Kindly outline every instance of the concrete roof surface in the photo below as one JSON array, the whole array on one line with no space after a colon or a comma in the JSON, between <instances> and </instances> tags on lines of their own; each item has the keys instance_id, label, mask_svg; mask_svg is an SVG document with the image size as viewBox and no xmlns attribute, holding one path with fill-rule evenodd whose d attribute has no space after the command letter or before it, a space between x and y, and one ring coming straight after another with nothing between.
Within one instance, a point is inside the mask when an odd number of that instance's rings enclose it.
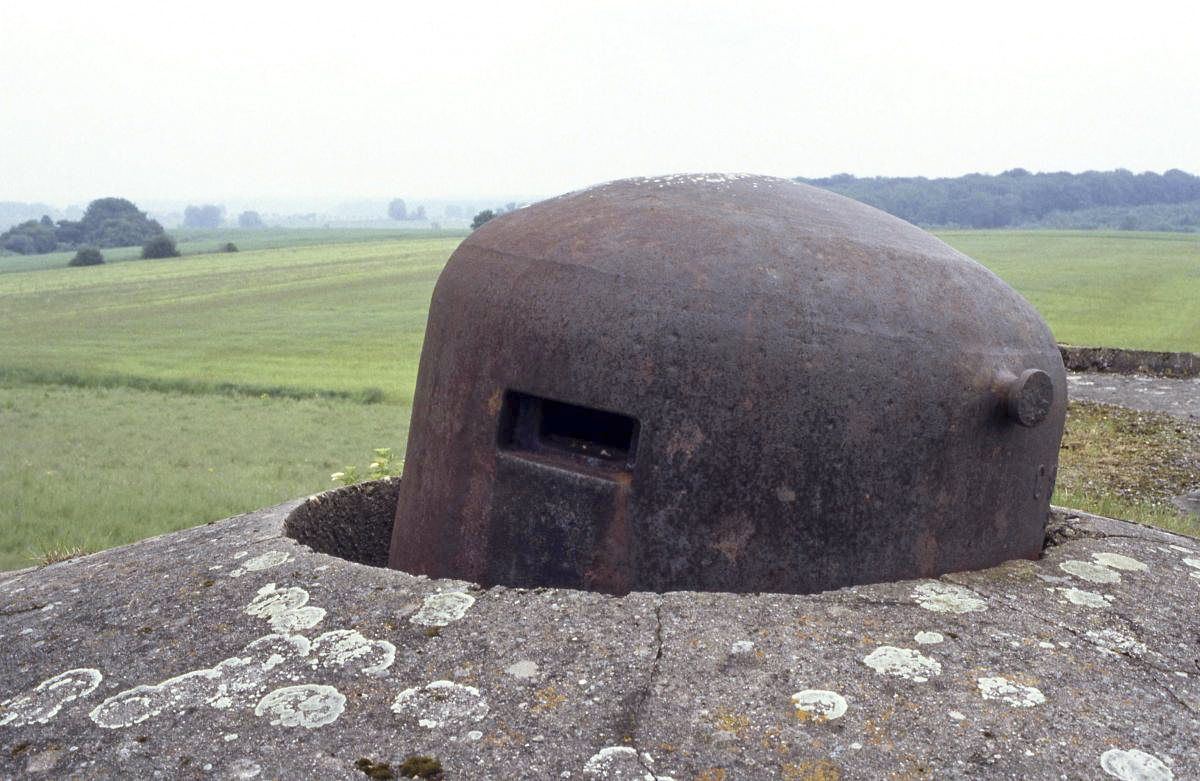
<instances>
[{"instance_id":1,"label":"concrete roof surface","mask_svg":"<svg viewBox=\"0 0 1200 781\"><path fill-rule=\"evenodd\" d=\"M38 569L0 575L0 778L397 779L402 771L449 779L570 779L730 781L737 779L1200 779L1200 541L1131 523L1058 513L1044 558L930 580L858 586L819 594L636 593L620 598L568 590L491 588L409 575L318 553L284 535L285 519L300 503L294 502Z\"/></svg>"}]
</instances>

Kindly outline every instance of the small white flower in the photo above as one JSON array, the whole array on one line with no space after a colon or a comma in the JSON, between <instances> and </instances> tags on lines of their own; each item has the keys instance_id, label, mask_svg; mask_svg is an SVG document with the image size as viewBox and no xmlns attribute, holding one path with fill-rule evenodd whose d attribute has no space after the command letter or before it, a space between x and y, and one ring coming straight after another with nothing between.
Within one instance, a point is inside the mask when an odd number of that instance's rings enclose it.
<instances>
[{"instance_id":1,"label":"small white flower","mask_svg":"<svg viewBox=\"0 0 1200 781\"><path fill-rule=\"evenodd\" d=\"M373 462L370 464L370 468L378 468L380 467L380 463L378 462Z\"/></svg>"},{"instance_id":2,"label":"small white flower","mask_svg":"<svg viewBox=\"0 0 1200 781\"><path fill-rule=\"evenodd\" d=\"M336 481L344 477L345 473L340 471L331 474L331 480Z\"/></svg>"}]
</instances>

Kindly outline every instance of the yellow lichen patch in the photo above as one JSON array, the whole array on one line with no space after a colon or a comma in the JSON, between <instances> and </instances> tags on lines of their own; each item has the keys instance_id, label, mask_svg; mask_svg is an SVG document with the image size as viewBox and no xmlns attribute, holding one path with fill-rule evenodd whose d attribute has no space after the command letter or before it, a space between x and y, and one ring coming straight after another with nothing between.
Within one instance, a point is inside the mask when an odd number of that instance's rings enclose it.
<instances>
[{"instance_id":1,"label":"yellow lichen patch","mask_svg":"<svg viewBox=\"0 0 1200 781\"><path fill-rule=\"evenodd\" d=\"M839 781L841 777L841 769L835 762L825 759L806 760L793 763L784 763L780 768L779 777L787 781Z\"/></svg>"},{"instance_id":2,"label":"yellow lichen patch","mask_svg":"<svg viewBox=\"0 0 1200 781\"><path fill-rule=\"evenodd\" d=\"M743 732L750 728L750 719L745 713L726 708L719 708L710 715L709 722L718 730L734 734L741 739Z\"/></svg>"},{"instance_id":3,"label":"yellow lichen patch","mask_svg":"<svg viewBox=\"0 0 1200 781\"><path fill-rule=\"evenodd\" d=\"M725 781L727 776L724 768L714 768L703 769L699 774L694 777L693 781Z\"/></svg>"},{"instance_id":4,"label":"yellow lichen patch","mask_svg":"<svg viewBox=\"0 0 1200 781\"><path fill-rule=\"evenodd\" d=\"M567 696L560 693L553 687L548 686L538 689L535 693L535 698L536 702L529 710L534 713L546 712L552 710L567 701Z\"/></svg>"}]
</instances>

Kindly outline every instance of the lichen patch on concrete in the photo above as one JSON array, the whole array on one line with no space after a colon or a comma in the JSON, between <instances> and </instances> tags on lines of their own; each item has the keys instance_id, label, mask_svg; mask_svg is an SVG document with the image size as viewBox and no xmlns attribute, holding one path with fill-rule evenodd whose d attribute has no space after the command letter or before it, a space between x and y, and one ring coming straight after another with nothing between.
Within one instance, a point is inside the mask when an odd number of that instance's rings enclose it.
<instances>
[{"instance_id":1,"label":"lichen patch on concrete","mask_svg":"<svg viewBox=\"0 0 1200 781\"><path fill-rule=\"evenodd\" d=\"M583 775L590 779L603 779L607 781L674 781L673 777L660 774L652 770L654 760L650 754L628 746L609 746L601 749L585 762L582 771ZM562 777L569 778L565 772Z\"/></svg>"},{"instance_id":2,"label":"lichen patch on concrete","mask_svg":"<svg viewBox=\"0 0 1200 781\"><path fill-rule=\"evenodd\" d=\"M977 683L980 692L984 699L993 700L999 700L1015 707L1031 707L1045 703L1046 699L1042 692L1035 687L1013 682L1002 676L978 678Z\"/></svg>"},{"instance_id":3,"label":"lichen patch on concrete","mask_svg":"<svg viewBox=\"0 0 1200 781\"><path fill-rule=\"evenodd\" d=\"M1069 602L1075 605L1096 608L1107 608L1110 606L1105 595L1095 592L1071 587L1063 588L1061 587L1056 590Z\"/></svg>"},{"instance_id":4,"label":"lichen patch on concrete","mask_svg":"<svg viewBox=\"0 0 1200 781\"><path fill-rule=\"evenodd\" d=\"M233 578L237 578L248 572L260 571L283 564L291 560L291 556L284 551L272 550L242 562L241 566L231 571L228 575Z\"/></svg>"},{"instance_id":5,"label":"lichen patch on concrete","mask_svg":"<svg viewBox=\"0 0 1200 781\"><path fill-rule=\"evenodd\" d=\"M1141 657L1147 653L1147 646L1135 638L1131 637L1111 628L1107 628L1099 630L1089 630L1084 634L1096 647L1103 651L1113 654L1122 654L1137 657Z\"/></svg>"},{"instance_id":6,"label":"lichen patch on concrete","mask_svg":"<svg viewBox=\"0 0 1200 781\"><path fill-rule=\"evenodd\" d=\"M507 674L520 679L532 679L537 677L539 673L539 666L533 660L522 660L512 664L504 669Z\"/></svg>"},{"instance_id":7,"label":"lichen patch on concrete","mask_svg":"<svg viewBox=\"0 0 1200 781\"><path fill-rule=\"evenodd\" d=\"M1111 552L1099 552L1092 554L1092 559L1100 565L1114 569L1125 571L1147 571L1148 567L1145 563L1131 557L1122 554Z\"/></svg>"},{"instance_id":8,"label":"lichen patch on concrete","mask_svg":"<svg viewBox=\"0 0 1200 781\"><path fill-rule=\"evenodd\" d=\"M475 598L463 592L451 591L429 595L425 598L421 607L410 619L410 623L432 627L446 626L461 619L475 602Z\"/></svg>"},{"instance_id":9,"label":"lichen patch on concrete","mask_svg":"<svg viewBox=\"0 0 1200 781\"><path fill-rule=\"evenodd\" d=\"M1174 774L1161 759L1138 749L1112 749L1103 753L1100 759L1100 765L1105 773L1122 781L1171 781L1175 778Z\"/></svg>"},{"instance_id":10,"label":"lichen patch on concrete","mask_svg":"<svg viewBox=\"0 0 1200 781\"><path fill-rule=\"evenodd\" d=\"M293 632L312 628L325 617L326 612L323 608L307 606L309 595L307 591L299 587L277 588L275 583L268 583L259 589L253 601L244 609L247 614L267 619L274 630L278 632Z\"/></svg>"},{"instance_id":11,"label":"lichen patch on concrete","mask_svg":"<svg viewBox=\"0 0 1200 781\"><path fill-rule=\"evenodd\" d=\"M301 684L276 689L263 696L254 709L255 716L268 716L270 725L291 727L298 726L311 729L334 723L344 710L346 699L335 687L315 684Z\"/></svg>"},{"instance_id":12,"label":"lichen patch on concrete","mask_svg":"<svg viewBox=\"0 0 1200 781\"><path fill-rule=\"evenodd\" d=\"M980 595L965 587L940 581L928 581L915 587L911 595L921 607L936 612L957 613L959 614L987 610L987 603Z\"/></svg>"},{"instance_id":13,"label":"lichen patch on concrete","mask_svg":"<svg viewBox=\"0 0 1200 781\"><path fill-rule=\"evenodd\" d=\"M792 702L798 713L818 723L838 719L846 713L848 704L844 697L836 692L825 690L810 689L797 692L791 696Z\"/></svg>"},{"instance_id":14,"label":"lichen patch on concrete","mask_svg":"<svg viewBox=\"0 0 1200 781\"><path fill-rule=\"evenodd\" d=\"M1059 564L1060 569L1078 578L1094 583L1111 584L1121 582L1120 574L1107 566L1097 563L1078 560L1068 560Z\"/></svg>"},{"instance_id":15,"label":"lichen patch on concrete","mask_svg":"<svg viewBox=\"0 0 1200 781\"><path fill-rule=\"evenodd\" d=\"M312 643L312 666L337 667L355 666L364 674L374 676L382 676L395 661L396 647L388 641L368 639L356 630L334 630L318 636Z\"/></svg>"},{"instance_id":16,"label":"lichen patch on concrete","mask_svg":"<svg viewBox=\"0 0 1200 781\"><path fill-rule=\"evenodd\" d=\"M913 639L917 643L922 645L939 644L945 641L945 637L941 633L933 631L920 631L915 634Z\"/></svg>"},{"instance_id":17,"label":"lichen patch on concrete","mask_svg":"<svg viewBox=\"0 0 1200 781\"><path fill-rule=\"evenodd\" d=\"M932 676L941 675L941 664L937 660L927 657L915 650L884 645L878 648L863 658L862 662L877 673L907 679L916 682L925 682Z\"/></svg>"},{"instance_id":18,"label":"lichen patch on concrete","mask_svg":"<svg viewBox=\"0 0 1200 781\"><path fill-rule=\"evenodd\" d=\"M406 689L398 694L391 707L392 711L401 717L413 720L420 726L429 729L449 728L456 729L481 720L490 712L488 702L475 687L456 683L448 680L436 680L424 686Z\"/></svg>"},{"instance_id":19,"label":"lichen patch on concrete","mask_svg":"<svg viewBox=\"0 0 1200 781\"><path fill-rule=\"evenodd\" d=\"M89 695L98 687L103 678L99 670L88 668L75 668L58 674L40 683L28 692L0 702L0 726L18 727L33 723L44 724L53 719L66 704Z\"/></svg>"}]
</instances>

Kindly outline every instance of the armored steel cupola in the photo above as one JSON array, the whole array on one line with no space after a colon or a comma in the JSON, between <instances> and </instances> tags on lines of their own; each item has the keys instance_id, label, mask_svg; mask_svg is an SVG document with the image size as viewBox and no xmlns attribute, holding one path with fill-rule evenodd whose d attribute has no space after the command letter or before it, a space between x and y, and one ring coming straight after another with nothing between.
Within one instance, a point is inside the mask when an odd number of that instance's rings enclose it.
<instances>
[{"instance_id":1,"label":"armored steel cupola","mask_svg":"<svg viewBox=\"0 0 1200 781\"><path fill-rule=\"evenodd\" d=\"M811 592L853 584L929 576L1039 556L1067 403L1065 373L1052 333L1028 303L987 269L909 223L838 195L785 180L745 175L695 175L619 181L557 197L499 217L474 232L452 255L433 292L390 553L392 568L489 584L574 587L608 592L686 590Z\"/></svg>"}]
</instances>

